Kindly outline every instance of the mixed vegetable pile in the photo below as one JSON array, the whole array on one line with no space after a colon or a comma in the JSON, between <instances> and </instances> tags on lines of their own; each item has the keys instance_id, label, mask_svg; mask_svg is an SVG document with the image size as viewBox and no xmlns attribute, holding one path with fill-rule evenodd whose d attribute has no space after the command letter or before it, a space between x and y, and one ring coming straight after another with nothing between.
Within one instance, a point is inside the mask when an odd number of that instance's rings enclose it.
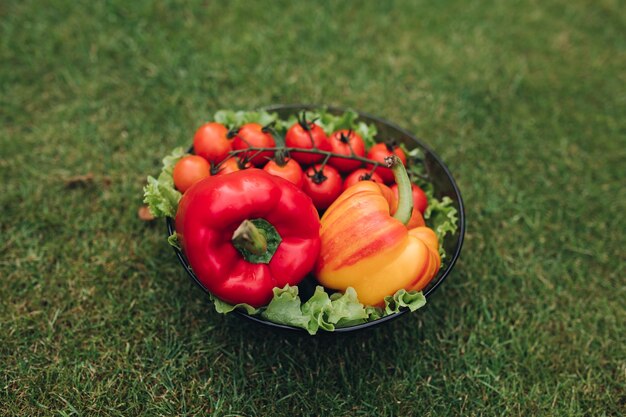
<instances>
[{"instance_id":1,"label":"mixed vegetable pile","mask_svg":"<svg viewBox=\"0 0 626 417\"><path fill-rule=\"evenodd\" d=\"M442 240L457 229L457 212L449 198L436 199L419 149L409 150L387 138L379 138L375 126L358 120L358 113L349 111L337 116L323 109L298 113L284 120L274 113L221 111L195 132L191 153L179 147L163 159L163 168L158 178L148 177L143 199L154 216L174 218L176 232L169 237L169 243L182 250L197 278L209 292L218 312L226 313L239 309L273 322L303 328L313 335L320 329L329 331L378 319L406 308L415 311L427 302L421 292L436 275L445 259ZM314 291L304 303L299 294L305 282L317 284Z\"/></svg>"}]
</instances>

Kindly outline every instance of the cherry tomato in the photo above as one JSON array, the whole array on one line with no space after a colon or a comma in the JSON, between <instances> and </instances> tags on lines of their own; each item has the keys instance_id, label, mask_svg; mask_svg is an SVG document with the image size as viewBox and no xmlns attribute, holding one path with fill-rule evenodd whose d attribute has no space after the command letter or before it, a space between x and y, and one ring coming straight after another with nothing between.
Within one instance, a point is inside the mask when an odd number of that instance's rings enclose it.
<instances>
[{"instance_id":1,"label":"cherry tomato","mask_svg":"<svg viewBox=\"0 0 626 417\"><path fill-rule=\"evenodd\" d=\"M354 171L345 179L343 187L344 190L357 183L360 181L368 180L383 184L382 178L375 172L371 172L371 169L360 168Z\"/></svg>"},{"instance_id":2,"label":"cherry tomato","mask_svg":"<svg viewBox=\"0 0 626 417\"><path fill-rule=\"evenodd\" d=\"M406 156L403 150L398 146L394 144L378 143L371 147L367 155L367 158L381 163L376 171L384 181L386 184L390 184L394 182L394 177L392 171L388 168L386 168L384 160L385 158L394 154L401 160L404 165L406 165Z\"/></svg>"},{"instance_id":3,"label":"cherry tomato","mask_svg":"<svg viewBox=\"0 0 626 417\"><path fill-rule=\"evenodd\" d=\"M351 130L342 130L335 132L328 138L331 146L331 152L343 155L352 155L364 157L365 153L365 147L363 139L355 132ZM329 164L335 167L342 173L347 173L359 168L362 164L362 162L354 160L334 157L329 158Z\"/></svg>"},{"instance_id":4,"label":"cherry tomato","mask_svg":"<svg viewBox=\"0 0 626 417\"><path fill-rule=\"evenodd\" d=\"M412 194L414 202L414 206L420 213L424 213L428 205L428 201L427 197L425 193L418 185L412 184ZM396 183L390 187L396 196L398 196L398 187Z\"/></svg>"},{"instance_id":5,"label":"cherry tomato","mask_svg":"<svg viewBox=\"0 0 626 417\"><path fill-rule=\"evenodd\" d=\"M316 165L308 168L305 173L304 179L304 183L302 188L305 193L310 196L315 206L319 210L323 210L330 206L333 201L342 193L342 180L340 174L334 167L326 165L323 169L321 164Z\"/></svg>"},{"instance_id":6,"label":"cherry tomato","mask_svg":"<svg viewBox=\"0 0 626 417\"><path fill-rule=\"evenodd\" d=\"M304 179L304 174L300 166L295 160L291 159L287 159L284 165L279 165L275 160L271 160L265 165L263 169L269 173L273 175L281 177L293 183L298 187L302 187Z\"/></svg>"},{"instance_id":7,"label":"cherry tomato","mask_svg":"<svg viewBox=\"0 0 626 417\"><path fill-rule=\"evenodd\" d=\"M179 191L183 193L199 180L210 176L210 165L208 161L202 157L197 155L190 155L182 158L175 164L173 171L173 178L175 186Z\"/></svg>"},{"instance_id":8,"label":"cherry tomato","mask_svg":"<svg viewBox=\"0 0 626 417\"><path fill-rule=\"evenodd\" d=\"M231 157L219 165L219 167L214 175L225 175L234 172L252 167L252 164L249 162L245 162L237 157Z\"/></svg>"},{"instance_id":9,"label":"cherry tomato","mask_svg":"<svg viewBox=\"0 0 626 417\"><path fill-rule=\"evenodd\" d=\"M228 154L231 150L231 142L227 137L228 129L223 125L216 122L203 124L196 132L193 139L194 153L208 160L209 162L218 163L227 157Z\"/></svg>"},{"instance_id":10,"label":"cherry tomato","mask_svg":"<svg viewBox=\"0 0 626 417\"><path fill-rule=\"evenodd\" d=\"M264 131L263 126L257 123L247 123L240 128L233 140L232 146L234 150L239 150L246 149L250 147L275 147L275 142L273 136L268 132ZM273 153L272 151L263 151L250 160L256 166L260 167L267 163L268 159L272 157ZM247 156L250 157L258 152L256 151L250 151Z\"/></svg>"},{"instance_id":11,"label":"cherry tomato","mask_svg":"<svg viewBox=\"0 0 626 417\"><path fill-rule=\"evenodd\" d=\"M303 118L292 126L287 132L285 139L286 146L291 147L307 149L317 149L325 151L330 151L331 147L326 134L320 126ZM312 153L291 152L291 157L303 165L308 165L319 162L326 156Z\"/></svg>"}]
</instances>

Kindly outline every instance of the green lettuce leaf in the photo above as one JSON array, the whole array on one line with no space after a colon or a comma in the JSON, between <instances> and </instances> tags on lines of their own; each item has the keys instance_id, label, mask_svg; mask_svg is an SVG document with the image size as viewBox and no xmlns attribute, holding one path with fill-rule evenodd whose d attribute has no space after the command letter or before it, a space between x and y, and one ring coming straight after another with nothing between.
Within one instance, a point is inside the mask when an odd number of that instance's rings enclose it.
<instances>
[{"instance_id":1,"label":"green lettuce leaf","mask_svg":"<svg viewBox=\"0 0 626 417\"><path fill-rule=\"evenodd\" d=\"M385 308L365 306L358 301L357 294L353 288L348 288L345 293L334 293L329 296L322 286L318 286L310 299L303 304L299 298L299 287L287 285L283 288L273 288L274 296L268 305L257 309L247 304L240 304L234 305L227 303L212 295L210 297L214 304L217 312L226 314L238 309L246 311L249 315L258 315L271 322L305 329L309 334L314 335L321 329L327 331L333 331L337 328L348 327L374 320L390 314L398 313L401 309L406 308L413 311L425 305L426 300L421 292L400 290L393 296L385 297Z\"/></svg>"},{"instance_id":2,"label":"green lettuce leaf","mask_svg":"<svg viewBox=\"0 0 626 417\"><path fill-rule=\"evenodd\" d=\"M248 304L242 303L234 305L226 302L210 294L210 298L214 305L215 310L219 313L224 314L230 313L236 309L242 310L246 312L251 315L259 314L260 310Z\"/></svg>"},{"instance_id":3,"label":"green lettuce leaf","mask_svg":"<svg viewBox=\"0 0 626 417\"><path fill-rule=\"evenodd\" d=\"M330 296L332 307L328 313L328 320L329 322L337 325L337 327L347 327L363 323L370 317L364 306L358 300L356 291L351 286L343 293L335 293Z\"/></svg>"},{"instance_id":4,"label":"green lettuce leaf","mask_svg":"<svg viewBox=\"0 0 626 417\"><path fill-rule=\"evenodd\" d=\"M276 123L275 128L280 132L284 134L286 133L288 129L292 127L294 124L298 122L298 120L297 115L293 114L286 119L278 119ZM308 111L307 113L307 119L309 119L309 117L310 113Z\"/></svg>"},{"instance_id":5,"label":"green lettuce leaf","mask_svg":"<svg viewBox=\"0 0 626 417\"><path fill-rule=\"evenodd\" d=\"M356 126L353 130L361 136L365 142L366 148L370 148L372 146L376 144L375 136L377 135L377 127L373 124L367 124L363 122L358 122Z\"/></svg>"},{"instance_id":6,"label":"green lettuce leaf","mask_svg":"<svg viewBox=\"0 0 626 417\"><path fill-rule=\"evenodd\" d=\"M327 331L333 331L335 327L333 323L329 322L328 318L328 314L332 307L332 303L328 294L323 288L324 287L317 286L313 295L307 302L303 304L301 309L304 316L308 318L308 321L306 330L311 334L315 334L320 328Z\"/></svg>"},{"instance_id":7,"label":"green lettuce leaf","mask_svg":"<svg viewBox=\"0 0 626 417\"><path fill-rule=\"evenodd\" d=\"M274 288L274 295L272 299L261 315L261 316L270 321L280 324L284 324L302 328L308 330L309 318L304 315L301 309L301 301L298 295L298 287L288 285L283 288Z\"/></svg>"},{"instance_id":8,"label":"green lettuce leaf","mask_svg":"<svg viewBox=\"0 0 626 417\"><path fill-rule=\"evenodd\" d=\"M356 120L359 116L355 111L349 110L341 115L333 115L325 110L321 110L309 118L317 117L316 123L322 127L325 132L329 134L341 129L354 129L357 125Z\"/></svg>"},{"instance_id":9,"label":"green lettuce leaf","mask_svg":"<svg viewBox=\"0 0 626 417\"><path fill-rule=\"evenodd\" d=\"M368 315L368 317L367 321L372 321L377 320L387 315L384 309L379 307L370 306L366 306L365 310Z\"/></svg>"},{"instance_id":10,"label":"green lettuce leaf","mask_svg":"<svg viewBox=\"0 0 626 417\"><path fill-rule=\"evenodd\" d=\"M338 293L329 296L322 286L317 286L314 293L310 299L302 304L298 294L298 287L287 286L282 289L274 288L274 297L268 306L261 314L266 319L276 323L288 325L305 329L309 334L314 335L321 329L327 331L332 331L337 327L343 327L365 322L368 317L364 307L358 300L354 289L350 288L344 294Z\"/></svg>"},{"instance_id":11,"label":"green lettuce leaf","mask_svg":"<svg viewBox=\"0 0 626 417\"><path fill-rule=\"evenodd\" d=\"M258 111L243 111L219 110L214 115L214 121L224 124L230 129L240 127L244 124L249 123L258 123L265 126L273 122L277 122L279 116L275 113L271 113L262 110Z\"/></svg>"},{"instance_id":12,"label":"green lettuce leaf","mask_svg":"<svg viewBox=\"0 0 626 417\"><path fill-rule=\"evenodd\" d=\"M178 147L163 159L163 165L161 173L156 179L149 175L147 179L147 184L144 188L144 203L146 203L151 213L156 217L174 217L177 209L178 203L183 194L175 189L172 173L176 162L186 154L182 147Z\"/></svg>"},{"instance_id":13,"label":"green lettuce leaf","mask_svg":"<svg viewBox=\"0 0 626 417\"><path fill-rule=\"evenodd\" d=\"M177 249L181 250L181 248L180 243L178 239L178 236L175 231L174 233L173 233L169 236L167 240L170 245Z\"/></svg>"},{"instance_id":14,"label":"green lettuce leaf","mask_svg":"<svg viewBox=\"0 0 626 417\"><path fill-rule=\"evenodd\" d=\"M440 242L442 242L448 234L454 234L458 227L458 211L454 206L454 202L447 196L445 196L440 200L428 195L428 206L424 214L424 217L427 223L435 232Z\"/></svg>"},{"instance_id":15,"label":"green lettuce leaf","mask_svg":"<svg viewBox=\"0 0 626 417\"><path fill-rule=\"evenodd\" d=\"M420 292L414 291L407 291L403 289L400 289L392 296L385 297L385 306L384 311L386 315L398 313L403 308L407 308L412 312L422 307L426 304L426 299L421 291Z\"/></svg>"}]
</instances>

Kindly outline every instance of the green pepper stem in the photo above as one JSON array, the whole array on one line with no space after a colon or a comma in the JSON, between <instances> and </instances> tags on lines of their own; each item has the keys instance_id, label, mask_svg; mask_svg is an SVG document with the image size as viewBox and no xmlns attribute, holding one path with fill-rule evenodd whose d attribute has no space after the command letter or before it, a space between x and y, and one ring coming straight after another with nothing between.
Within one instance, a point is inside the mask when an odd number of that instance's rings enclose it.
<instances>
[{"instance_id":1,"label":"green pepper stem","mask_svg":"<svg viewBox=\"0 0 626 417\"><path fill-rule=\"evenodd\" d=\"M393 155L385 158L385 164L392 170L398 189L398 207L393 217L406 225L410 221L414 205L412 191L412 186L406 170L401 160L395 155Z\"/></svg>"},{"instance_id":2,"label":"green pepper stem","mask_svg":"<svg viewBox=\"0 0 626 417\"><path fill-rule=\"evenodd\" d=\"M233 245L238 248L242 248L253 254L258 255L265 253L267 250L267 240L263 233L249 220L244 220L233 233L232 240Z\"/></svg>"}]
</instances>

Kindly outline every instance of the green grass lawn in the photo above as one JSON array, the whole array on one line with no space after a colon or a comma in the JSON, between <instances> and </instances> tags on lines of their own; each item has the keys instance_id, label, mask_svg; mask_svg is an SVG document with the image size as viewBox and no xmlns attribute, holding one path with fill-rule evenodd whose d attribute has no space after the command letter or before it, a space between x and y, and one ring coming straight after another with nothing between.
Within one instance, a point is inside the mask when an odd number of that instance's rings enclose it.
<instances>
[{"instance_id":1,"label":"green grass lawn","mask_svg":"<svg viewBox=\"0 0 626 417\"><path fill-rule=\"evenodd\" d=\"M48 2L0 1L0 232L0 415L243 415L247 416L508 415L616 416L626 411L626 194L626 30L626 14L619 1L503 2L473 1L322 2L180 1L58 1ZM219 315L185 275L165 239L164 223L142 223L137 217L146 175L158 173L161 157L174 146L189 144L195 128L220 108L248 109L279 102L323 103L356 108L392 120L423 138L448 163L466 199L468 226L465 248L453 273L423 309L375 330L348 337L297 337L274 333L232 317ZM72 177L93 173L93 181L74 187L67 186Z\"/></svg>"}]
</instances>

